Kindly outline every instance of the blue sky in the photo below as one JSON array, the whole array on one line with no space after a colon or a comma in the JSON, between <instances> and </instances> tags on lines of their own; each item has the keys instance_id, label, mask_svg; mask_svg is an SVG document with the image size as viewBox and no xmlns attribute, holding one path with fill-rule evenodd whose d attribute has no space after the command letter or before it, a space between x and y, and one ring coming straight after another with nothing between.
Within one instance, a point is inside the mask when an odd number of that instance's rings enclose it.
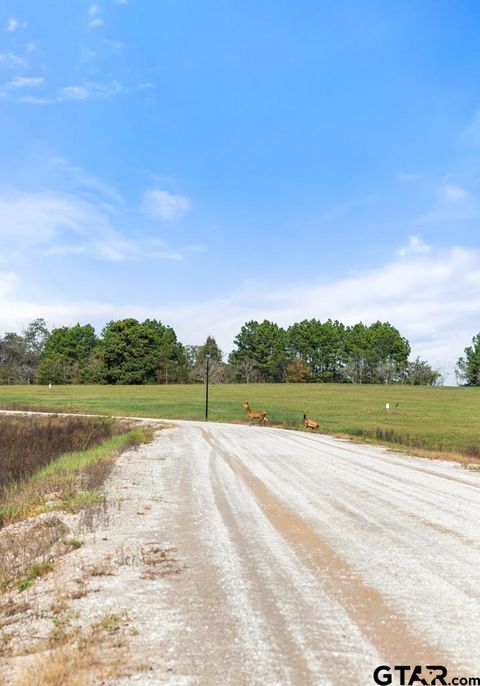
<instances>
[{"instance_id":1,"label":"blue sky","mask_svg":"<svg viewBox=\"0 0 480 686\"><path fill-rule=\"evenodd\" d=\"M212 333L226 352L244 320L267 317L285 325L305 317L338 318L346 322L386 319L400 328L417 353L448 371L480 326L480 256L478 237L480 174L480 6L474 1L341 1L111 0L38 3L31 0L3 0L0 15L0 331L17 328L37 315L57 324L92 321L99 329L108 319L124 316L155 316L174 326L184 343L199 343Z\"/></svg>"}]
</instances>

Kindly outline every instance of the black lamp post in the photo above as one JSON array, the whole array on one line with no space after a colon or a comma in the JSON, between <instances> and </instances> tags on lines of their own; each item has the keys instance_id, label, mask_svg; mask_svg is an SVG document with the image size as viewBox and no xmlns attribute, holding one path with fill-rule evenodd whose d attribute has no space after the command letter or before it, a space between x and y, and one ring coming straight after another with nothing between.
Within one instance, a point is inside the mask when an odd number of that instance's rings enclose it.
<instances>
[{"instance_id":1,"label":"black lamp post","mask_svg":"<svg viewBox=\"0 0 480 686\"><path fill-rule=\"evenodd\" d=\"M208 351L205 355L206 363L206 383L205 406L205 420L208 421L208 411L209 389L209 363L211 355Z\"/></svg>"}]
</instances>

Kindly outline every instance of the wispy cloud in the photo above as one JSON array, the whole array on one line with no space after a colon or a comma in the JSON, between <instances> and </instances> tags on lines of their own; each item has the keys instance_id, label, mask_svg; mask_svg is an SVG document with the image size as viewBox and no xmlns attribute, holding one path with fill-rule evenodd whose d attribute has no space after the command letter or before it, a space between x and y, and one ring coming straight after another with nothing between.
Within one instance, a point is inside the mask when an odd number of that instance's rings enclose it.
<instances>
[{"instance_id":1,"label":"wispy cloud","mask_svg":"<svg viewBox=\"0 0 480 686\"><path fill-rule=\"evenodd\" d=\"M156 260L182 261L189 253L199 252L201 246L192 245L177 246L173 249L157 235L153 237L148 227L138 208L129 207L121 193L112 185L87 172L63 158L55 158L50 161L49 176L57 190L25 191L13 188L0 189L0 239L7 250L22 250L28 253L33 251L51 257L72 254L111 261ZM127 235L122 227L133 223L137 226L135 235ZM171 219L173 209L166 213ZM147 227L142 233L142 225Z\"/></svg>"},{"instance_id":2,"label":"wispy cloud","mask_svg":"<svg viewBox=\"0 0 480 686\"><path fill-rule=\"evenodd\" d=\"M144 194L141 208L143 213L153 219L167 222L176 220L190 211L192 205L190 198L185 196L172 194L167 191L159 189L146 190Z\"/></svg>"},{"instance_id":3,"label":"wispy cloud","mask_svg":"<svg viewBox=\"0 0 480 686\"><path fill-rule=\"evenodd\" d=\"M396 178L399 182L408 184L409 183L413 183L417 181L421 178L421 175L417 173L413 173L409 172L400 171L396 173Z\"/></svg>"},{"instance_id":4,"label":"wispy cloud","mask_svg":"<svg viewBox=\"0 0 480 686\"><path fill-rule=\"evenodd\" d=\"M173 261L183 261L186 252L164 249L165 250L153 249L153 245L135 243L134 241L125 240L121 238L110 236L108 240L101 240L90 243L76 244L63 244L53 245L44 250L43 254L49 256L81 255L90 257L95 256L101 259L112 262L122 262L136 260L155 259Z\"/></svg>"},{"instance_id":5,"label":"wispy cloud","mask_svg":"<svg viewBox=\"0 0 480 686\"><path fill-rule=\"evenodd\" d=\"M451 184L445 184L442 190L443 196L447 202L456 204L463 203L469 199L471 195L468 191L461 187L457 185Z\"/></svg>"},{"instance_id":6,"label":"wispy cloud","mask_svg":"<svg viewBox=\"0 0 480 686\"><path fill-rule=\"evenodd\" d=\"M0 92L0 97L25 104L36 105L53 105L71 102L85 102L99 100L108 100L120 95L129 93L120 81L113 81L109 83L95 82L91 81L79 84L65 86L55 93L51 94L41 92L37 95L24 95L21 91L28 88L37 88L44 85L44 77L16 77L4 85L4 90ZM0 55L0 65L2 62L2 55Z\"/></svg>"},{"instance_id":7,"label":"wispy cloud","mask_svg":"<svg viewBox=\"0 0 480 686\"><path fill-rule=\"evenodd\" d=\"M88 24L90 28L98 28L104 25L104 20L99 16L100 10L100 6L97 4L93 4L89 6L87 12L89 17L91 18Z\"/></svg>"},{"instance_id":8,"label":"wispy cloud","mask_svg":"<svg viewBox=\"0 0 480 686\"><path fill-rule=\"evenodd\" d=\"M89 82L81 85L69 86L62 88L58 96L58 101L75 100L85 100L108 99L124 92L124 88L119 81L114 81L108 84L97 82Z\"/></svg>"},{"instance_id":9,"label":"wispy cloud","mask_svg":"<svg viewBox=\"0 0 480 686\"><path fill-rule=\"evenodd\" d=\"M4 297L13 291L14 288L18 281L18 278L16 274L12 272L0 272L0 297Z\"/></svg>"},{"instance_id":10,"label":"wispy cloud","mask_svg":"<svg viewBox=\"0 0 480 686\"><path fill-rule=\"evenodd\" d=\"M114 54L118 54L122 52L125 48L126 46L124 42L117 40L113 40L115 41L107 41L106 43L107 45Z\"/></svg>"},{"instance_id":11,"label":"wispy cloud","mask_svg":"<svg viewBox=\"0 0 480 686\"><path fill-rule=\"evenodd\" d=\"M11 69L19 69L28 67L28 63L21 57L11 52L7 52L3 53L0 53L0 65L4 66Z\"/></svg>"},{"instance_id":12,"label":"wispy cloud","mask_svg":"<svg viewBox=\"0 0 480 686\"><path fill-rule=\"evenodd\" d=\"M72 193L49 192L21 192L10 189L0 195L0 237L4 242L28 249L33 248L48 256L71 254L80 254L110 261L120 261L146 259L182 260L189 248L172 250L165 244L147 237L127 238L114 226L114 220L118 214L117 208L102 201ZM91 186L99 190L95 177L83 179ZM101 187L102 194L107 189ZM106 191L111 196L110 188Z\"/></svg>"},{"instance_id":13,"label":"wispy cloud","mask_svg":"<svg viewBox=\"0 0 480 686\"><path fill-rule=\"evenodd\" d=\"M26 23L20 21L13 17L10 17L7 23L7 26L5 30L8 32L14 32L18 30L19 29L24 28L26 27Z\"/></svg>"},{"instance_id":14,"label":"wispy cloud","mask_svg":"<svg viewBox=\"0 0 480 686\"><path fill-rule=\"evenodd\" d=\"M425 255L430 253L432 249L430 245L426 244L420 236L416 235L409 237L408 245L399 249L397 254L402 257L413 255Z\"/></svg>"},{"instance_id":15,"label":"wispy cloud","mask_svg":"<svg viewBox=\"0 0 480 686\"><path fill-rule=\"evenodd\" d=\"M91 192L96 195L118 205L122 205L126 202L120 192L112 185L87 172L81 168L73 164L64 158L59 157L51 159L52 165L60 171L74 187L83 191Z\"/></svg>"},{"instance_id":16,"label":"wispy cloud","mask_svg":"<svg viewBox=\"0 0 480 686\"><path fill-rule=\"evenodd\" d=\"M25 77L17 76L6 85L10 88L16 89L25 88L29 88L41 86L44 82L44 77Z\"/></svg>"},{"instance_id":17,"label":"wispy cloud","mask_svg":"<svg viewBox=\"0 0 480 686\"><path fill-rule=\"evenodd\" d=\"M112 230L108 215L99 211L93 204L67 193L49 192L21 192L10 189L0 194L0 236L21 242L25 241L32 244L41 244L49 241L66 231L82 236L90 231L104 233Z\"/></svg>"},{"instance_id":18,"label":"wispy cloud","mask_svg":"<svg viewBox=\"0 0 480 686\"><path fill-rule=\"evenodd\" d=\"M38 105L51 105L55 104L58 100L52 98L32 96L30 95L27 95L18 97L18 102L23 104Z\"/></svg>"},{"instance_id":19,"label":"wispy cloud","mask_svg":"<svg viewBox=\"0 0 480 686\"><path fill-rule=\"evenodd\" d=\"M418 225L435 224L466 220L478 215L479 209L475 199L469 191L459 185L451 183L443 183L439 188L437 192L437 200L435 206L430 210L419 215L415 220Z\"/></svg>"}]
</instances>

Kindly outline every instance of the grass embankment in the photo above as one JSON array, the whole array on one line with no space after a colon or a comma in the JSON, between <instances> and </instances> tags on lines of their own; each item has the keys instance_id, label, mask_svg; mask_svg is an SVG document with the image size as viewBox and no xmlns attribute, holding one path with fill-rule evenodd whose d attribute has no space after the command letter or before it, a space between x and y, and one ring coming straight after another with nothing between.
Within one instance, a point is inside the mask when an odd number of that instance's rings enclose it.
<instances>
[{"instance_id":1,"label":"grass embankment","mask_svg":"<svg viewBox=\"0 0 480 686\"><path fill-rule=\"evenodd\" d=\"M34 515L54 510L62 510L75 513L83 507L96 503L103 497L100 488L108 475L119 452L124 449L145 441L145 432L141 429L134 429L112 437L89 449L65 454L32 474L29 478L11 484L5 488L0 498L0 527Z\"/></svg>"},{"instance_id":2,"label":"grass embankment","mask_svg":"<svg viewBox=\"0 0 480 686\"><path fill-rule=\"evenodd\" d=\"M247 398L254 409L266 409L273 424L294 428L302 428L302 418L304 409L321 423L321 430L328 433L352 436L364 440L385 443L396 447L403 446L420 454L464 456L467 461L480 461L479 423L480 411L480 391L476 388L341 385L331 384L253 384L210 386L210 421L245 422L245 416L241 403ZM204 387L200 385L168 386L61 386L50 389L38 386L13 386L0 388L0 408L30 408L49 407L64 411L73 410L127 416L138 416L200 420L204 418ZM387 401L392 409L387 414L385 407Z\"/></svg>"},{"instance_id":3,"label":"grass embankment","mask_svg":"<svg viewBox=\"0 0 480 686\"><path fill-rule=\"evenodd\" d=\"M62 417L0 417L0 493L8 483L22 479L47 464L63 453L78 450L85 450L118 433L120 427L114 420L79 417L70 418Z\"/></svg>"},{"instance_id":4,"label":"grass embankment","mask_svg":"<svg viewBox=\"0 0 480 686\"><path fill-rule=\"evenodd\" d=\"M24 453L18 450L19 473L32 472L35 453L41 466L27 476L11 482L0 491L0 593L16 583L18 590L26 590L35 579L52 571L55 557L80 546L82 541L68 537L68 529L57 515L37 517L18 527L6 527L36 515L61 511L74 512L103 502L102 485L109 474L117 457L122 450L149 440L151 436L151 429L127 427L111 420L93 420L77 418L68 418L48 420L41 418L25 419L24 431L17 425L22 419L15 420L13 429L0 425L5 433L18 438L17 448L24 447L25 433L40 437L36 454L34 437L30 448ZM74 445L97 444L86 449L67 452L55 458L54 453L48 461L43 437L51 433L52 425L59 432L52 444L52 451L58 451L60 445ZM21 466L23 455L27 455L26 466Z\"/></svg>"}]
</instances>

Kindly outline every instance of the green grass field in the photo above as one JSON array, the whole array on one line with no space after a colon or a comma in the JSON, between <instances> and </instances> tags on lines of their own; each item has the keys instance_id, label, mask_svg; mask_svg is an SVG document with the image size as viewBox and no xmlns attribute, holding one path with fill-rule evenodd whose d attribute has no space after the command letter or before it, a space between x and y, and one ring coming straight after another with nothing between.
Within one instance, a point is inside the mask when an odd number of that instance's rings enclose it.
<instances>
[{"instance_id":1,"label":"green grass field","mask_svg":"<svg viewBox=\"0 0 480 686\"><path fill-rule=\"evenodd\" d=\"M472 458L480 458L480 390L473 388L449 388L315 384L210 385L209 417L211 421L245 422L246 418L241 403L246 398L253 408L267 410L272 423L301 429L303 409L307 410L312 418L317 419L325 432L357 436L369 440L407 446L414 449L459 453ZM95 413L166 418L204 419L204 387L200 385L166 386L60 386L49 389L43 386L4 386L0 388L0 407L25 406L57 408L60 412L72 409ZM388 414L384 408L387 401L392 409Z\"/></svg>"}]
</instances>

